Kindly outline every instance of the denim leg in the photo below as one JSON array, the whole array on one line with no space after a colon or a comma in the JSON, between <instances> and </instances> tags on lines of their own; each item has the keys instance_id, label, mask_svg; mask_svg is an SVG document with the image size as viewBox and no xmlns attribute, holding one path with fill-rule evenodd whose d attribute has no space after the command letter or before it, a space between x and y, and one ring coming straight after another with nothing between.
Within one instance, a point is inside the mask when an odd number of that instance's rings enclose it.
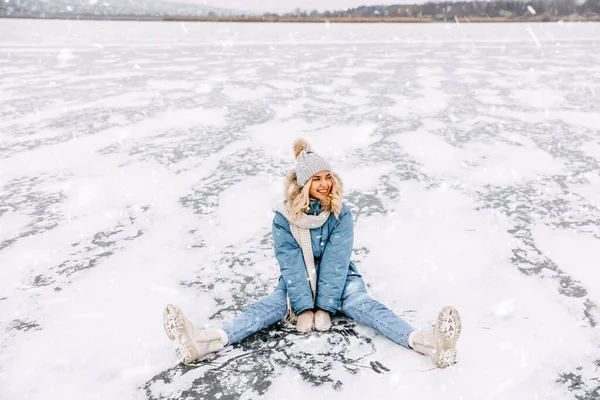
<instances>
[{"instance_id":1,"label":"denim leg","mask_svg":"<svg viewBox=\"0 0 600 400\"><path fill-rule=\"evenodd\" d=\"M254 333L283 319L287 310L287 291L278 289L263 299L251 305L240 314L222 328L226 332L228 339L228 344L232 344L238 342Z\"/></svg>"},{"instance_id":2,"label":"denim leg","mask_svg":"<svg viewBox=\"0 0 600 400\"><path fill-rule=\"evenodd\" d=\"M342 301L341 312L359 323L374 329L398 344L410 349L408 342L409 335L414 329L412 326L398 316L384 305L370 297L366 292L357 292L350 295Z\"/></svg>"}]
</instances>

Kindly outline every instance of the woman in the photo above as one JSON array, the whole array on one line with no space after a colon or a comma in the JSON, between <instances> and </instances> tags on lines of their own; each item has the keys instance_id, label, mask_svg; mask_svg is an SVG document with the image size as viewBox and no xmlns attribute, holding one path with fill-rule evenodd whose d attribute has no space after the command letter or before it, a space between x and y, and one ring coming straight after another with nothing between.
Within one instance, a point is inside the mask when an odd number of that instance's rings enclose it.
<instances>
[{"instance_id":1,"label":"woman","mask_svg":"<svg viewBox=\"0 0 600 400\"><path fill-rule=\"evenodd\" d=\"M165 332L176 345L176 352L184 364L193 363L208 353L220 351L226 345L235 343L268 326L282 320L295 323L298 331L307 332L313 330L326 331L331 327L330 316L339 312L379 332L400 345L431 357L437 367L444 368L456 363L456 343L461 333L462 326L459 314L453 307L445 307L440 311L435 325L431 329L418 331L386 307L369 296L362 278L354 264L350 259L353 245L353 220L349 208L342 204L342 183L326 161L311 150L307 142L300 139L294 142L296 165L285 181L285 201L277 207L273 223L273 238L276 258L279 264L281 273L278 285L270 295L247 308L243 313L221 329L199 329L187 320L179 308L168 304L163 315Z\"/></svg>"}]
</instances>

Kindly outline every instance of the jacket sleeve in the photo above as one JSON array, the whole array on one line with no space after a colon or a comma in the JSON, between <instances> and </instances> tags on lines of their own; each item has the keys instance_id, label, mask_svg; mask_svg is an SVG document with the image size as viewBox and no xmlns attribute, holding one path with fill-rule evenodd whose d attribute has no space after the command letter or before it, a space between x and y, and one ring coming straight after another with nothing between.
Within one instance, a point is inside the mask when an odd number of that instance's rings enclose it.
<instances>
[{"instance_id":1,"label":"jacket sleeve","mask_svg":"<svg viewBox=\"0 0 600 400\"><path fill-rule=\"evenodd\" d=\"M325 246L320 264L317 290L316 307L333 313L339 310L341 306L341 300L348 272L353 246L354 235L352 215L348 207L344 206L337 223L333 229Z\"/></svg>"},{"instance_id":2,"label":"jacket sleeve","mask_svg":"<svg viewBox=\"0 0 600 400\"><path fill-rule=\"evenodd\" d=\"M290 227L288 221L280 214L276 213L273 223L273 235L275 255L280 267L281 274L285 282L293 311L298 314L306 310L314 308L314 302L309 280L301 248L291 233Z\"/></svg>"}]
</instances>

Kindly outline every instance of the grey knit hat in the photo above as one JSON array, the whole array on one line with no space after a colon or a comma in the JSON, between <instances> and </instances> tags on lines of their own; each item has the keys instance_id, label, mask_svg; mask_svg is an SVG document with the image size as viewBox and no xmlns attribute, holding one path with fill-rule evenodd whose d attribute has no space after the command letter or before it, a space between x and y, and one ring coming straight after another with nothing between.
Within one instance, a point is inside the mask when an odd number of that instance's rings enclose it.
<instances>
[{"instance_id":1,"label":"grey knit hat","mask_svg":"<svg viewBox=\"0 0 600 400\"><path fill-rule=\"evenodd\" d=\"M303 139L296 139L293 145L296 162L295 170L297 177L297 184L302 188L312 176L322 171L331 171L331 167L330 164L317 154L313 152L308 142Z\"/></svg>"}]
</instances>

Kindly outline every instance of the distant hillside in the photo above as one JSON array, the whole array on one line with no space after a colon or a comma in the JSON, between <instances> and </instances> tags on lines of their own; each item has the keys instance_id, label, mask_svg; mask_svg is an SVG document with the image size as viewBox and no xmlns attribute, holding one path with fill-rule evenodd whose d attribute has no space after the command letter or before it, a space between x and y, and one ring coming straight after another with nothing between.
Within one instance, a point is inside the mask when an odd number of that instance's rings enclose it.
<instances>
[{"instance_id":1,"label":"distant hillside","mask_svg":"<svg viewBox=\"0 0 600 400\"><path fill-rule=\"evenodd\" d=\"M579 20L596 21L600 20L600 0L477 0L469 1L461 0L428 2L423 4L413 4L370 6L364 6L342 10L328 11L306 10L298 8L293 12L284 14L267 13L260 15L183 2L164 0L0 0L0 17L63 18L98 19L140 19L206 21L275 22L428 22L464 20L468 22L547 21L570 20Z\"/></svg>"},{"instance_id":2,"label":"distant hillside","mask_svg":"<svg viewBox=\"0 0 600 400\"><path fill-rule=\"evenodd\" d=\"M293 12L281 15L285 17L312 18L420 18L429 17L440 20L469 17L488 18L522 18L546 16L551 17L583 16L598 17L600 13L600 0L475 0L471 1L457 0L439 0L437 1L429 1L423 4L407 4L364 6L342 10L320 12L316 10L305 10L298 8ZM277 16L277 14L265 14L265 16Z\"/></svg>"},{"instance_id":3,"label":"distant hillside","mask_svg":"<svg viewBox=\"0 0 600 400\"><path fill-rule=\"evenodd\" d=\"M187 3L179 3L175 1L155 0L88 0L84 1L64 0L7 0L0 0L0 16L30 15L39 17L43 14L54 15L111 16L208 16L215 17L240 15L240 12L207 6Z\"/></svg>"}]
</instances>

